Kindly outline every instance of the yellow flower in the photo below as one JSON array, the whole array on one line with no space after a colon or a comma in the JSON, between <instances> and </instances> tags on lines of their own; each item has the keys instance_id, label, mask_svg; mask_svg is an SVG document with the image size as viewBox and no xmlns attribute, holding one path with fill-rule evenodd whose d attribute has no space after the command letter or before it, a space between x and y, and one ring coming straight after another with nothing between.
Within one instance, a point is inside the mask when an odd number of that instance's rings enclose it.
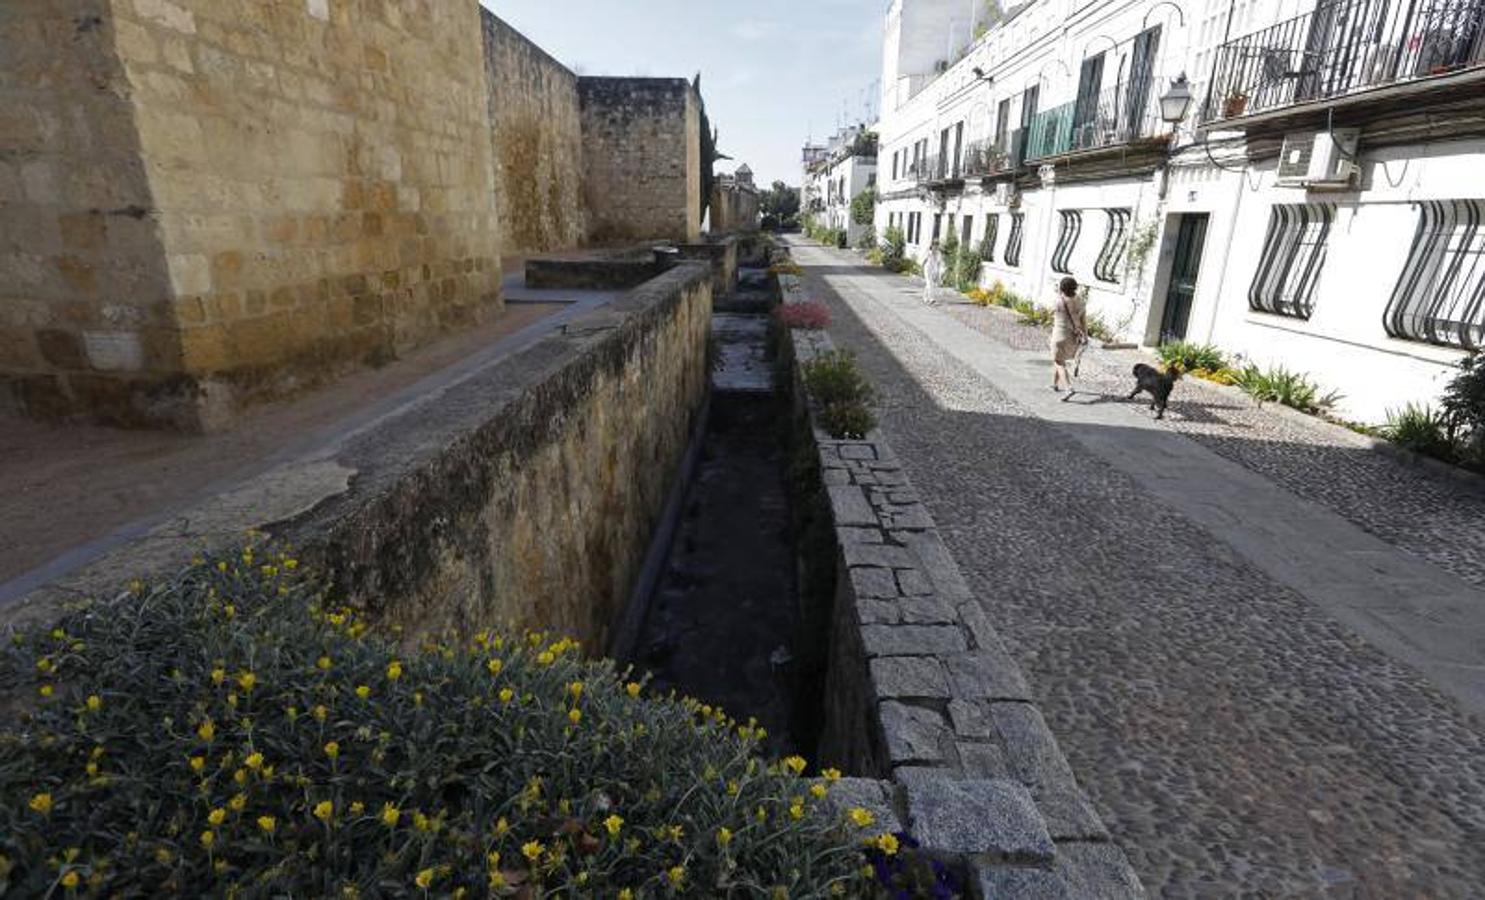
<instances>
[{"instance_id":1,"label":"yellow flower","mask_svg":"<svg viewBox=\"0 0 1485 900\"><path fill-rule=\"evenodd\" d=\"M826 768L820 774L829 782L833 782L837 781L842 777L842 773L837 768Z\"/></svg>"},{"instance_id":2,"label":"yellow flower","mask_svg":"<svg viewBox=\"0 0 1485 900\"><path fill-rule=\"evenodd\" d=\"M810 787L810 794L817 799L822 799L827 796L828 790L824 784L816 783Z\"/></svg>"},{"instance_id":3,"label":"yellow flower","mask_svg":"<svg viewBox=\"0 0 1485 900\"><path fill-rule=\"evenodd\" d=\"M867 828L875 822L875 816L869 811L860 807L855 807L849 810L848 815L851 821L859 828Z\"/></svg>"},{"instance_id":4,"label":"yellow flower","mask_svg":"<svg viewBox=\"0 0 1485 900\"><path fill-rule=\"evenodd\" d=\"M226 810L219 808L215 808L207 815L207 820L213 827L220 826L226 819L227 815Z\"/></svg>"},{"instance_id":5,"label":"yellow flower","mask_svg":"<svg viewBox=\"0 0 1485 900\"><path fill-rule=\"evenodd\" d=\"M488 885L493 890L497 890L504 887L506 883L506 879L502 873L498 871L493 871L489 873Z\"/></svg>"},{"instance_id":6,"label":"yellow flower","mask_svg":"<svg viewBox=\"0 0 1485 900\"><path fill-rule=\"evenodd\" d=\"M581 697L584 690L584 684L580 681L576 681L568 684L568 691L574 699L578 699Z\"/></svg>"},{"instance_id":7,"label":"yellow flower","mask_svg":"<svg viewBox=\"0 0 1485 900\"><path fill-rule=\"evenodd\" d=\"M619 833L624 823L624 819L616 814L612 814L604 820L604 825L610 836L615 838Z\"/></svg>"},{"instance_id":8,"label":"yellow flower","mask_svg":"<svg viewBox=\"0 0 1485 900\"><path fill-rule=\"evenodd\" d=\"M80 880L78 873L74 870L70 870L63 875L60 882L63 887L69 890L76 888Z\"/></svg>"},{"instance_id":9,"label":"yellow flower","mask_svg":"<svg viewBox=\"0 0 1485 900\"><path fill-rule=\"evenodd\" d=\"M424 696L422 692L416 691L413 696L415 706L421 707L424 701Z\"/></svg>"},{"instance_id":10,"label":"yellow flower","mask_svg":"<svg viewBox=\"0 0 1485 900\"><path fill-rule=\"evenodd\" d=\"M728 782L726 790L727 794L734 797L740 793L740 787L738 781L732 780Z\"/></svg>"},{"instance_id":11,"label":"yellow flower","mask_svg":"<svg viewBox=\"0 0 1485 900\"><path fill-rule=\"evenodd\" d=\"M510 832L510 827L505 817L500 817L495 826L495 833L497 837L503 837Z\"/></svg>"},{"instance_id":12,"label":"yellow flower","mask_svg":"<svg viewBox=\"0 0 1485 900\"><path fill-rule=\"evenodd\" d=\"M169 849L162 847L157 849L154 855L157 862L162 865L168 865L171 861L173 857Z\"/></svg>"},{"instance_id":13,"label":"yellow flower","mask_svg":"<svg viewBox=\"0 0 1485 900\"><path fill-rule=\"evenodd\" d=\"M802 773L806 767L807 763L802 757L795 755L784 758L783 763L793 774L798 775Z\"/></svg>"},{"instance_id":14,"label":"yellow flower","mask_svg":"<svg viewBox=\"0 0 1485 900\"><path fill-rule=\"evenodd\" d=\"M880 851L889 856L896 854L899 848L899 843L897 837L890 833L885 833L876 838L874 844Z\"/></svg>"},{"instance_id":15,"label":"yellow flower","mask_svg":"<svg viewBox=\"0 0 1485 900\"><path fill-rule=\"evenodd\" d=\"M530 863L536 863L540 857L544 849L543 845L537 841L530 841L522 845L521 850L522 854Z\"/></svg>"},{"instance_id":16,"label":"yellow flower","mask_svg":"<svg viewBox=\"0 0 1485 900\"><path fill-rule=\"evenodd\" d=\"M103 702L99 695L94 694L87 697L86 702L86 707L89 712L97 712L102 708Z\"/></svg>"},{"instance_id":17,"label":"yellow flower","mask_svg":"<svg viewBox=\"0 0 1485 900\"><path fill-rule=\"evenodd\" d=\"M487 860L489 868L493 870L498 868L501 858L501 854L497 851L492 851L487 854Z\"/></svg>"},{"instance_id":18,"label":"yellow flower","mask_svg":"<svg viewBox=\"0 0 1485 900\"><path fill-rule=\"evenodd\" d=\"M260 816L257 820L257 824L262 831L269 834L275 833L276 827L276 819L272 816Z\"/></svg>"},{"instance_id":19,"label":"yellow flower","mask_svg":"<svg viewBox=\"0 0 1485 900\"><path fill-rule=\"evenodd\" d=\"M214 741L215 731L214 722L208 718L201 724L197 730L198 736L203 740L209 742Z\"/></svg>"},{"instance_id":20,"label":"yellow flower","mask_svg":"<svg viewBox=\"0 0 1485 900\"><path fill-rule=\"evenodd\" d=\"M227 619L234 619L236 614L236 607L232 604L226 604L223 609L224 615Z\"/></svg>"},{"instance_id":21,"label":"yellow flower","mask_svg":"<svg viewBox=\"0 0 1485 900\"><path fill-rule=\"evenodd\" d=\"M568 711L568 718L572 726L576 726L580 723L582 716L581 710L574 708Z\"/></svg>"},{"instance_id":22,"label":"yellow flower","mask_svg":"<svg viewBox=\"0 0 1485 900\"><path fill-rule=\"evenodd\" d=\"M312 811L315 818L325 822L329 821L333 813L333 802L326 800L317 804Z\"/></svg>"},{"instance_id":23,"label":"yellow flower","mask_svg":"<svg viewBox=\"0 0 1485 900\"><path fill-rule=\"evenodd\" d=\"M386 675L389 680L394 682L401 678L403 671L403 667L399 661L394 660L387 666Z\"/></svg>"},{"instance_id":24,"label":"yellow flower","mask_svg":"<svg viewBox=\"0 0 1485 900\"><path fill-rule=\"evenodd\" d=\"M371 693L371 689L365 685L360 685L355 690L357 697L363 700L367 699Z\"/></svg>"},{"instance_id":25,"label":"yellow flower","mask_svg":"<svg viewBox=\"0 0 1485 900\"><path fill-rule=\"evenodd\" d=\"M383 824L389 827L395 827L398 823L400 816L400 811L397 807L390 803L385 803L380 817Z\"/></svg>"},{"instance_id":26,"label":"yellow flower","mask_svg":"<svg viewBox=\"0 0 1485 900\"><path fill-rule=\"evenodd\" d=\"M431 868L427 868L418 872L415 878L415 882L418 887L425 890L430 887L435 876L435 870Z\"/></svg>"},{"instance_id":27,"label":"yellow flower","mask_svg":"<svg viewBox=\"0 0 1485 900\"><path fill-rule=\"evenodd\" d=\"M420 811L415 811L413 815L415 829L421 832L427 832L432 830L432 821Z\"/></svg>"},{"instance_id":28,"label":"yellow flower","mask_svg":"<svg viewBox=\"0 0 1485 900\"><path fill-rule=\"evenodd\" d=\"M338 742L334 741L330 741L324 745L324 753L332 760L338 759L340 748Z\"/></svg>"},{"instance_id":29,"label":"yellow flower","mask_svg":"<svg viewBox=\"0 0 1485 900\"><path fill-rule=\"evenodd\" d=\"M803 818L804 814L804 808L801 803L795 802L789 808L791 818L797 821Z\"/></svg>"},{"instance_id":30,"label":"yellow flower","mask_svg":"<svg viewBox=\"0 0 1485 900\"><path fill-rule=\"evenodd\" d=\"M203 771L205 766L206 760L204 756L195 756L188 758L189 765L193 772L199 773Z\"/></svg>"},{"instance_id":31,"label":"yellow flower","mask_svg":"<svg viewBox=\"0 0 1485 900\"><path fill-rule=\"evenodd\" d=\"M537 656L537 662L540 664L545 666L553 664L555 660L555 655L549 651L544 651Z\"/></svg>"},{"instance_id":32,"label":"yellow flower","mask_svg":"<svg viewBox=\"0 0 1485 900\"><path fill-rule=\"evenodd\" d=\"M682 840L684 832L682 826L677 825L670 826L665 830L672 841L679 842Z\"/></svg>"},{"instance_id":33,"label":"yellow flower","mask_svg":"<svg viewBox=\"0 0 1485 900\"><path fill-rule=\"evenodd\" d=\"M360 801L355 801L350 804L349 810L352 815L359 815L364 811L365 805Z\"/></svg>"},{"instance_id":34,"label":"yellow flower","mask_svg":"<svg viewBox=\"0 0 1485 900\"><path fill-rule=\"evenodd\" d=\"M240 812L246 807L247 798L245 794L241 793L236 793L229 801L229 806L232 811L236 812Z\"/></svg>"},{"instance_id":35,"label":"yellow flower","mask_svg":"<svg viewBox=\"0 0 1485 900\"><path fill-rule=\"evenodd\" d=\"M629 697L634 698L638 698L641 692L641 685L635 682L630 682L624 687Z\"/></svg>"},{"instance_id":36,"label":"yellow flower","mask_svg":"<svg viewBox=\"0 0 1485 900\"><path fill-rule=\"evenodd\" d=\"M98 775L99 770L98 763L89 761L85 768L86 773L90 776L94 777Z\"/></svg>"},{"instance_id":37,"label":"yellow flower","mask_svg":"<svg viewBox=\"0 0 1485 900\"><path fill-rule=\"evenodd\" d=\"M53 805L51 793L45 792L34 794L27 805L32 811L42 815L49 815Z\"/></svg>"},{"instance_id":38,"label":"yellow flower","mask_svg":"<svg viewBox=\"0 0 1485 900\"><path fill-rule=\"evenodd\" d=\"M209 829L201 833L199 840L203 848L210 849L213 847L216 837L215 833Z\"/></svg>"},{"instance_id":39,"label":"yellow flower","mask_svg":"<svg viewBox=\"0 0 1485 900\"><path fill-rule=\"evenodd\" d=\"M671 867L666 873L667 879L674 888L679 889L684 885L686 874L685 866L678 866Z\"/></svg>"},{"instance_id":40,"label":"yellow flower","mask_svg":"<svg viewBox=\"0 0 1485 900\"><path fill-rule=\"evenodd\" d=\"M514 698L514 691L510 688L504 688L499 693L499 699L504 704L510 704Z\"/></svg>"},{"instance_id":41,"label":"yellow flower","mask_svg":"<svg viewBox=\"0 0 1485 900\"><path fill-rule=\"evenodd\" d=\"M628 888L622 888L618 894L618 900L633 900L634 895L632 890Z\"/></svg>"},{"instance_id":42,"label":"yellow flower","mask_svg":"<svg viewBox=\"0 0 1485 900\"><path fill-rule=\"evenodd\" d=\"M330 657L321 655L316 662L316 667L321 671L328 671L332 665L332 661Z\"/></svg>"},{"instance_id":43,"label":"yellow flower","mask_svg":"<svg viewBox=\"0 0 1485 900\"><path fill-rule=\"evenodd\" d=\"M328 712L327 708L323 705L316 705L312 710L313 717L318 721L322 722L326 719Z\"/></svg>"},{"instance_id":44,"label":"yellow flower","mask_svg":"<svg viewBox=\"0 0 1485 900\"><path fill-rule=\"evenodd\" d=\"M39 694L44 698L49 698L53 696L54 692L54 687L50 684L42 684L39 689Z\"/></svg>"},{"instance_id":45,"label":"yellow flower","mask_svg":"<svg viewBox=\"0 0 1485 900\"><path fill-rule=\"evenodd\" d=\"M255 674L249 671L245 671L238 676L237 682L242 689L247 692L251 692L255 686L257 680Z\"/></svg>"},{"instance_id":46,"label":"yellow flower","mask_svg":"<svg viewBox=\"0 0 1485 900\"><path fill-rule=\"evenodd\" d=\"M732 839L733 833L729 828L721 827L717 834L717 841L720 847L727 847Z\"/></svg>"},{"instance_id":47,"label":"yellow flower","mask_svg":"<svg viewBox=\"0 0 1485 900\"><path fill-rule=\"evenodd\" d=\"M249 769L256 771L261 768L264 760L263 755L259 752L255 751L247 756L244 761L245 766Z\"/></svg>"},{"instance_id":48,"label":"yellow flower","mask_svg":"<svg viewBox=\"0 0 1485 900\"><path fill-rule=\"evenodd\" d=\"M503 663L501 659L497 658L492 658L486 662L486 667L490 675L495 676L499 675L503 667Z\"/></svg>"}]
</instances>

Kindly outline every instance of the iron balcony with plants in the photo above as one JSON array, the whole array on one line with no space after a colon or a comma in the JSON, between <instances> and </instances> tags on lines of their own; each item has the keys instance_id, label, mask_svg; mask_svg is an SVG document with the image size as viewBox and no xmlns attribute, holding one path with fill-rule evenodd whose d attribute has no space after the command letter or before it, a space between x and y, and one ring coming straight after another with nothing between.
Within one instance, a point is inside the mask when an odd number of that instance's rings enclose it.
<instances>
[{"instance_id":1,"label":"iron balcony with plants","mask_svg":"<svg viewBox=\"0 0 1485 900\"><path fill-rule=\"evenodd\" d=\"M1218 48L1210 91L1202 111L1203 124L1241 118L1313 101L1329 100L1393 85L1456 74L1485 65L1485 0L1321 0L1314 10L1224 43Z\"/></svg>"},{"instance_id":2,"label":"iron balcony with plants","mask_svg":"<svg viewBox=\"0 0 1485 900\"><path fill-rule=\"evenodd\" d=\"M1169 80L1151 77L1122 82L1095 94L1087 94L1074 101L1040 112L1032 119L1026 150L1026 161L1031 162L1069 154L1127 145L1144 141L1157 142L1169 139L1172 127L1161 119L1157 92Z\"/></svg>"}]
</instances>

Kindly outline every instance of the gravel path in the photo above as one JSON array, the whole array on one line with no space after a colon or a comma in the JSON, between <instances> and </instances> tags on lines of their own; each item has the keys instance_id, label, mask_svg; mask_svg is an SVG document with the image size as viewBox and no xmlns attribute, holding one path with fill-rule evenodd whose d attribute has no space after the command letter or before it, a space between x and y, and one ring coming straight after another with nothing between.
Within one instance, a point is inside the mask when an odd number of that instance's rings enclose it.
<instances>
[{"instance_id":1,"label":"gravel path","mask_svg":"<svg viewBox=\"0 0 1485 900\"><path fill-rule=\"evenodd\" d=\"M913 302L905 280L854 273L845 253L798 247L808 287L834 308L833 338L856 351L880 392L882 426L937 520L946 541L1032 681L1044 713L1089 795L1154 896L1479 897L1485 880L1485 730L1409 668L1396 663L1246 560L980 376L955 364L939 346L893 314L893 306ZM1043 334L956 308L950 310L993 336L1044 347ZM1281 447L1268 451L1284 486L1321 462ZM1255 445L1290 441L1271 428L1259 439L1201 432L1196 418L1179 427L1197 440ZM1216 417L1252 424L1223 394L1211 399L1197 390L1183 395ZM1117 357L1082 371L1115 392L1126 363ZM1378 474L1385 484L1415 475L1404 472ZM1317 457L1330 466L1333 448Z\"/></svg>"}]
</instances>

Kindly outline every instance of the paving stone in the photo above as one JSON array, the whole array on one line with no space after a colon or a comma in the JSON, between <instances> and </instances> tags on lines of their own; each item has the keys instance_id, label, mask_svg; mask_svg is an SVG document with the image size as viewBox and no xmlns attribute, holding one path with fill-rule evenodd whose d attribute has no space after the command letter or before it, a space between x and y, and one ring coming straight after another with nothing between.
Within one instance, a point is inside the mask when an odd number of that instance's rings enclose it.
<instances>
[{"instance_id":1,"label":"paving stone","mask_svg":"<svg viewBox=\"0 0 1485 900\"><path fill-rule=\"evenodd\" d=\"M918 560L909 549L896 545L860 543L844 545L845 563L850 566L875 566L889 569L900 568L909 569L918 565Z\"/></svg>"},{"instance_id":2,"label":"paving stone","mask_svg":"<svg viewBox=\"0 0 1485 900\"><path fill-rule=\"evenodd\" d=\"M859 488L853 485L827 485L835 526L878 526L878 519L876 514Z\"/></svg>"},{"instance_id":3,"label":"paving stone","mask_svg":"<svg viewBox=\"0 0 1485 900\"><path fill-rule=\"evenodd\" d=\"M880 698L909 699L942 699L950 696L948 679L940 663L930 657L884 657L870 660L870 669L875 695Z\"/></svg>"},{"instance_id":4,"label":"paving stone","mask_svg":"<svg viewBox=\"0 0 1485 900\"><path fill-rule=\"evenodd\" d=\"M932 710L891 701L883 701L879 707L879 714L889 756L893 764L912 763L936 763L946 759L946 749L952 745L951 735L941 716Z\"/></svg>"},{"instance_id":5,"label":"paving stone","mask_svg":"<svg viewBox=\"0 0 1485 900\"><path fill-rule=\"evenodd\" d=\"M932 656L949 657L965 650L964 635L958 627L938 625L903 625L870 625L861 627L863 644L867 656Z\"/></svg>"},{"instance_id":6,"label":"paving stone","mask_svg":"<svg viewBox=\"0 0 1485 900\"><path fill-rule=\"evenodd\" d=\"M934 527L934 521L924 506L916 505L890 507L882 512L885 526L892 529L930 529Z\"/></svg>"},{"instance_id":7,"label":"paving stone","mask_svg":"<svg viewBox=\"0 0 1485 900\"><path fill-rule=\"evenodd\" d=\"M921 567L933 583L938 594L954 602L972 599L972 595L955 561L936 533L905 531L893 531L893 537L900 543L911 549L921 562Z\"/></svg>"},{"instance_id":8,"label":"paving stone","mask_svg":"<svg viewBox=\"0 0 1485 900\"><path fill-rule=\"evenodd\" d=\"M1147 897L1143 887L1122 851L1112 844L1075 842L1057 845L1052 865L1045 868L1000 865L992 863L982 863L975 866L980 897L989 898L1015 898L1019 900L1136 900Z\"/></svg>"},{"instance_id":9,"label":"paving stone","mask_svg":"<svg viewBox=\"0 0 1485 900\"><path fill-rule=\"evenodd\" d=\"M849 544L866 543L879 544L884 542L884 534L882 530L877 528L844 527L836 529L837 537L842 544Z\"/></svg>"},{"instance_id":10,"label":"paving stone","mask_svg":"<svg viewBox=\"0 0 1485 900\"><path fill-rule=\"evenodd\" d=\"M992 625L981 603L974 601L961 604L958 610L960 619L969 629L976 649L984 649L1006 654L1005 648L998 633Z\"/></svg>"},{"instance_id":11,"label":"paving stone","mask_svg":"<svg viewBox=\"0 0 1485 900\"><path fill-rule=\"evenodd\" d=\"M908 624L957 624L957 612L948 604L935 598L926 597L898 598L895 602L898 608L901 621Z\"/></svg>"},{"instance_id":12,"label":"paving stone","mask_svg":"<svg viewBox=\"0 0 1485 900\"><path fill-rule=\"evenodd\" d=\"M843 444L838 447L841 459L851 460L877 460L878 456L876 447L870 444Z\"/></svg>"},{"instance_id":13,"label":"paving stone","mask_svg":"<svg viewBox=\"0 0 1485 900\"><path fill-rule=\"evenodd\" d=\"M1052 863L1054 847L1030 795L1020 783L1004 779L962 779L918 777L904 783L909 827L924 846L938 853L969 855L986 855L1003 860Z\"/></svg>"},{"instance_id":14,"label":"paving stone","mask_svg":"<svg viewBox=\"0 0 1485 900\"><path fill-rule=\"evenodd\" d=\"M898 596L897 583L890 569L854 567L848 570L852 588L858 597L874 599L894 598Z\"/></svg>"},{"instance_id":15,"label":"paving stone","mask_svg":"<svg viewBox=\"0 0 1485 900\"><path fill-rule=\"evenodd\" d=\"M990 704L990 713L1006 753L1006 757L1018 779L1032 789L1049 792L1076 793L1077 785L1073 773L1039 710L1031 703L998 702Z\"/></svg>"},{"instance_id":16,"label":"paving stone","mask_svg":"<svg viewBox=\"0 0 1485 900\"><path fill-rule=\"evenodd\" d=\"M1032 700L1030 691L1018 667L1008 655L984 650L972 652L945 658L954 686L956 696L974 700Z\"/></svg>"},{"instance_id":17,"label":"paving stone","mask_svg":"<svg viewBox=\"0 0 1485 900\"><path fill-rule=\"evenodd\" d=\"M876 470L876 483L880 485L895 486L910 484L906 474L899 470Z\"/></svg>"},{"instance_id":18,"label":"paving stone","mask_svg":"<svg viewBox=\"0 0 1485 900\"><path fill-rule=\"evenodd\" d=\"M890 601L869 599L858 596L856 600L856 607L859 621L862 625L871 624L896 624L902 619L897 604Z\"/></svg>"},{"instance_id":19,"label":"paving stone","mask_svg":"<svg viewBox=\"0 0 1485 900\"><path fill-rule=\"evenodd\" d=\"M900 569L895 572L900 591L903 595L910 596L929 595L933 593L933 587L930 581L919 571L915 569Z\"/></svg>"},{"instance_id":20,"label":"paving stone","mask_svg":"<svg viewBox=\"0 0 1485 900\"><path fill-rule=\"evenodd\" d=\"M963 777L1003 779L1011 777L1011 772L1000 748L994 744L989 743L957 741L956 748ZM1038 808L1046 821L1046 809L1038 802ZM1056 840L1057 835L1048 822L1050 835Z\"/></svg>"},{"instance_id":21,"label":"paving stone","mask_svg":"<svg viewBox=\"0 0 1485 900\"><path fill-rule=\"evenodd\" d=\"M981 704L956 697L949 701L947 709L955 732L958 736L966 738L987 739L997 736L993 721L989 713Z\"/></svg>"},{"instance_id":22,"label":"paving stone","mask_svg":"<svg viewBox=\"0 0 1485 900\"><path fill-rule=\"evenodd\" d=\"M851 484L851 475L846 469L830 468L822 470L822 481L826 486Z\"/></svg>"}]
</instances>

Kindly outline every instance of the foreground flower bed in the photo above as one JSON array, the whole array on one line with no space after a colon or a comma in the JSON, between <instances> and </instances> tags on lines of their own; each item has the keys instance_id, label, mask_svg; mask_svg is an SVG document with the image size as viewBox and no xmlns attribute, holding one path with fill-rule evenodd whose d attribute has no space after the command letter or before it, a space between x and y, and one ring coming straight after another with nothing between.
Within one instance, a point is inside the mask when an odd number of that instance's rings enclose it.
<instances>
[{"instance_id":1,"label":"foreground flower bed","mask_svg":"<svg viewBox=\"0 0 1485 900\"><path fill-rule=\"evenodd\" d=\"M411 649L374 633L351 611L332 607L291 557L250 547L228 559L201 559L173 579L71 612L53 627L13 636L0 660L0 893L16 896L206 894L296 896L869 896L875 892L861 841L896 844L873 833L869 816L820 814L833 774L806 780L801 758L768 765L754 754L761 731L692 700L652 699L608 664L583 661L574 642L541 634L448 634Z\"/></svg>"}]
</instances>

